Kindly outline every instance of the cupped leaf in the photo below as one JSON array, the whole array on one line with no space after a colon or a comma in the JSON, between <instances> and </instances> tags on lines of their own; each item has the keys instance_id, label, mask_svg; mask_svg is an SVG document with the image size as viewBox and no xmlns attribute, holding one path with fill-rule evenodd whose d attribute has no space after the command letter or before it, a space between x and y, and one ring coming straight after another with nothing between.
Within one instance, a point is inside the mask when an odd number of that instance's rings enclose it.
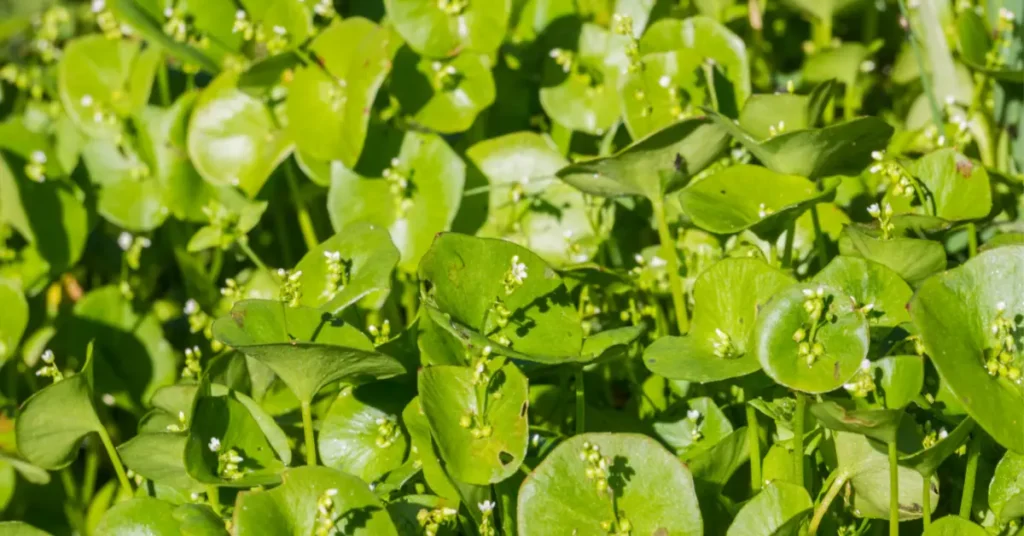
<instances>
[{"instance_id":1,"label":"cupped leaf","mask_svg":"<svg viewBox=\"0 0 1024 536\"><path fill-rule=\"evenodd\" d=\"M972 10L964 10L956 14L956 21L960 59L973 70L982 72L998 80L1019 84L1024 83L1024 69L1018 60L1017 65L1005 65L1008 61L1013 63L1011 47L993 47L993 35L981 15ZM994 54L996 62L989 61Z\"/></svg>"},{"instance_id":2,"label":"cupped leaf","mask_svg":"<svg viewBox=\"0 0 1024 536\"><path fill-rule=\"evenodd\" d=\"M369 223L357 223L347 227L308 252L293 269L301 273L299 279L303 290L299 303L305 306L317 308L335 314L371 293L379 292L382 299L391 286L391 274L399 259L399 252L392 243L388 232Z\"/></svg>"},{"instance_id":3,"label":"cupped leaf","mask_svg":"<svg viewBox=\"0 0 1024 536\"><path fill-rule=\"evenodd\" d=\"M308 536L329 520L339 532L356 536L397 536L397 532L384 507L373 494L366 483L351 475L326 467L302 467L289 470L283 474L283 485L269 491L248 491L240 493L235 508L235 533L239 536L270 534L297 536ZM327 497L331 505L325 508L326 514L321 514L320 505Z\"/></svg>"},{"instance_id":4,"label":"cupped leaf","mask_svg":"<svg viewBox=\"0 0 1024 536\"><path fill-rule=\"evenodd\" d=\"M384 0L388 16L405 41L415 50L425 56L434 57L452 56L466 50L487 54L495 52L501 44L508 25L511 8L510 0L496 0L492 2L424 2L420 0Z\"/></svg>"},{"instance_id":5,"label":"cupped leaf","mask_svg":"<svg viewBox=\"0 0 1024 536\"><path fill-rule=\"evenodd\" d=\"M203 179L216 186L237 186L251 197L255 196L277 166L291 151L292 143L277 124L270 109L263 101L244 92L237 88L238 73L225 72L203 89L196 102L188 128L187 147L193 164Z\"/></svg>"},{"instance_id":6,"label":"cupped leaf","mask_svg":"<svg viewBox=\"0 0 1024 536\"><path fill-rule=\"evenodd\" d=\"M842 290L854 300L857 307L864 310L870 325L891 327L910 321L907 308L913 293L910 287L901 279L899 274L882 264L857 257L837 256L822 271L815 275L814 281Z\"/></svg>"},{"instance_id":7,"label":"cupped leaf","mask_svg":"<svg viewBox=\"0 0 1024 536\"><path fill-rule=\"evenodd\" d=\"M68 466L76 458L81 441L90 433L103 431L103 426L95 410L92 399L92 352L90 347L85 363L80 372L41 389L26 400L22 406L15 422L17 448L26 460L45 469L54 470Z\"/></svg>"},{"instance_id":8,"label":"cupped leaf","mask_svg":"<svg viewBox=\"0 0 1024 536\"><path fill-rule=\"evenodd\" d=\"M928 527L924 531L922 536L985 536L989 534L985 529L963 518L953 515L947 515L935 521Z\"/></svg>"},{"instance_id":9,"label":"cupped leaf","mask_svg":"<svg viewBox=\"0 0 1024 536\"><path fill-rule=\"evenodd\" d=\"M506 347L537 362L558 363L579 358L583 344L583 335L580 319L562 280L554 270L538 256L526 248L502 240L478 238L452 233L446 233L437 237L420 264L419 275L428 289L426 298L451 319L488 338L499 353ZM506 344L497 344L504 336ZM502 317L507 317L507 323L502 325Z\"/></svg>"},{"instance_id":10,"label":"cupped leaf","mask_svg":"<svg viewBox=\"0 0 1024 536\"><path fill-rule=\"evenodd\" d=\"M802 522L810 513L813 507L813 503L804 487L784 482L772 482L741 508L726 532L726 536L798 536Z\"/></svg>"},{"instance_id":11,"label":"cupped leaf","mask_svg":"<svg viewBox=\"0 0 1024 536\"><path fill-rule=\"evenodd\" d=\"M860 257L884 265L894 271L905 281L915 287L926 278L946 268L946 254L942 244L934 241L914 238L894 237L887 240L883 238L874 236L856 227L848 225L844 228L839 243L840 255Z\"/></svg>"},{"instance_id":12,"label":"cupped leaf","mask_svg":"<svg viewBox=\"0 0 1024 536\"><path fill-rule=\"evenodd\" d=\"M318 450L324 465L350 473L368 482L373 482L385 474L400 467L405 459L409 444L408 437L400 420L400 416L410 396L398 396L402 387L391 382L376 382L355 388L347 386L342 389L321 422L318 444Z\"/></svg>"},{"instance_id":13,"label":"cupped leaf","mask_svg":"<svg viewBox=\"0 0 1024 536\"><path fill-rule=\"evenodd\" d=\"M339 232L354 222L365 221L387 229L401 254L400 268L413 272L436 234L449 228L460 205L465 178L465 164L444 140L436 135L410 131L398 138L396 133L388 132L389 138L383 140L354 171L343 166L333 165L327 207L333 227Z\"/></svg>"},{"instance_id":14,"label":"cupped leaf","mask_svg":"<svg viewBox=\"0 0 1024 536\"><path fill-rule=\"evenodd\" d=\"M950 456L954 454L969 438L976 422L969 417L963 419L953 430L945 434L941 433L937 434L937 441L932 445L925 447L922 443L922 449L909 454L901 454L899 460L901 465L911 467L924 476L934 475L939 466Z\"/></svg>"},{"instance_id":15,"label":"cupped leaf","mask_svg":"<svg viewBox=\"0 0 1024 536\"><path fill-rule=\"evenodd\" d=\"M833 390L843 385L857 372L867 354L869 341L867 320L862 312L856 308L853 299L843 291L834 287L804 283L793 286L776 294L759 313L754 331L753 350L766 373L778 383L793 389L810 393L821 393ZM820 316L816 320L808 310L816 303L822 304Z\"/></svg>"},{"instance_id":16,"label":"cupped leaf","mask_svg":"<svg viewBox=\"0 0 1024 536\"><path fill-rule=\"evenodd\" d=\"M148 41L157 44L170 55L191 65L195 65L208 73L215 74L219 72L218 61L209 54L209 50L204 50L192 45L192 43L178 41L164 31L162 19L156 14L145 8L139 0L106 0L106 4L116 16L118 21L127 25L137 31Z\"/></svg>"},{"instance_id":17,"label":"cupped leaf","mask_svg":"<svg viewBox=\"0 0 1024 536\"><path fill-rule=\"evenodd\" d=\"M645 332L645 325L639 324L637 325L608 329L588 336L584 341L580 356L580 362L607 361L621 356L627 353L629 346Z\"/></svg>"},{"instance_id":18,"label":"cupped leaf","mask_svg":"<svg viewBox=\"0 0 1024 536\"><path fill-rule=\"evenodd\" d=\"M602 523L628 521L635 534L703 535L703 525L691 474L686 465L649 437L631 434L581 434L562 442L538 465L522 484L517 501L517 527L520 534L552 533L557 534L605 534ZM596 479L588 476L588 469L599 460L580 459L584 453L606 459L607 474L603 477L608 489L601 490Z\"/></svg>"},{"instance_id":19,"label":"cupped leaf","mask_svg":"<svg viewBox=\"0 0 1024 536\"><path fill-rule=\"evenodd\" d=\"M170 213L161 184L154 177L149 176L136 180L128 179L115 182L106 186L100 190L96 209L103 218L117 226L131 231L144 232L150 231L162 225Z\"/></svg>"},{"instance_id":20,"label":"cupped leaf","mask_svg":"<svg viewBox=\"0 0 1024 536\"><path fill-rule=\"evenodd\" d=\"M751 340L758 312L771 297L794 282L791 277L760 260L747 258L736 258L719 261L700 274L695 281L693 290L695 306L690 334L682 337L661 337L647 348L643 357L645 365L653 372L668 378L702 382L717 381L756 372L760 367Z\"/></svg>"},{"instance_id":21,"label":"cupped leaf","mask_svg":"<svg viewBox=\"0 0 1024 536\"><path fill-rule=\"evenodd\" d=\"M504 238L524 245L555 266L560 267L587 261L595 254L602 235L602 229L594 229L592 222L594 210L580 191L556 179L555 172L569 164L548 138L529 132L519 132L479 142L468 149L467 156L486 178L489 184L487 221L477 235L484 237ZM608 228L613 218L613 210L603 209L597 216ZM521 210L524 205L530 210Z\"/></svg>"},{"instance_id":22,"label":"cupped leaf","mask_svg":"<svg viewBox=\"0 0 1024 536\"><path fill-rule=\"evenodd\" d=\"M815 418L825 427L834 430L859 434L868 437L887 443L895 441L904 412L900 410L876 409L857 409L850 400L837 399L813 404L810 409Z\"/></svg>"},{"instance_id":23,"label":"cupped leaf","mask_svg":"<svg viewBox=\"0 0 1024 536\"><path fill-rule=\"evenodd\" d=\"M642 57L643 69L628 71L621 79L619 92L625 125L634 139L638 139L672 124L694 109L705 104L706 98L705 82L701 74L702 58L677 50L646 54Z\"/></svg>"},{"instance_id":24,"label":"cupped leaf","mask_svg":"<svg viewBox=\"0 0 1024 536\"><path fill-rule=\"evenodd\" d=\"M838 465L837 470L837 477L850 482L854 490L852 505L859 517L889 519L890 479L888 458L883 448L878 448L866 436L845 432L835 432L835 442ZM921 518L924 509L922 504L925 482L917 472L901 465L898 469L899 520L904 521ZM930 479L928 483L928 491L931 495L930 502L933 512L938 502L939 496L937 479Z\"/></svg>"},{"instance_id":25,"label":"cupped leaf","mask_svg":"<svg viewBox=\"0 0 1024 536\"><path fill-rule=\"evenodd\" d=\"M759 166L742 164L728 167L707 177L692 183L680 191L677 198L684 214L692 220L697 227L717 234L732 234L754 226L780 233L788 220L792 220L812 204L834 194L835 183L828 190L820 191L814 182L799 176L780 174ZM782 224L774 224L770 220L779 220Z\"/></svg>"},{"instance_id":26,"label":"cupped leaf","mask_svg":"<svg viewBox=\"0 0 1024 536\"><path fill-rule=\"evenodd\" d=\"M481 486L501 481L515 473L525 457L529 439L527 413L528 405L528 381L513 363L499 367L488 366L483 378L471 368L452 366L433 366L421 371L419 377L420 402L441 456L454 479Z\"/></svg>"},{"instance_id":27,"label":"cupped leaf","mask_svg":"<svg viewBox=\"0 0 1024 536\"><path fill-rule=\"evenodd\" d=\"M772 137L773 132L800 131L816 127L834 89L835 82L830 80L814 86L809 94L804 95L791 93L757 94L750 97L741 111L738 122L740 128L756 140L762 140Z\"/></svg>"},{"instance_id":28,"label":"cupped leaf","mask_svg":"<svg viewBox=\"0 0 1024 536\"><path fill-rule=\"evenodd\" d=\"M28 304L20 288L11 281L4 279L0 279L0 301L4 308L4 314L0 316L0 365L4 364L8 357L12 356L17 348L28 323L29 313Z\"/></svg>"},{"instance_id":29,"label":"cupped leaf","mask_svg":"<svg viewBox=\"0 0 1024 536\"><path fill-rule=\"evenodd\" d=\"M409 48L403 48L397 53L391 87L401 106L402 111L409 114L414 122L427 128L442 133L460 132L468 129L481 111L490 106L495 100L495 83L490 70L490 61L486 55L464 52L448 60L440 60L416 56Z\"/></svg>"},{"instance_id":30,"label":"cupped leaf","mask_svg":"<svg viewBox=\"0 0 1024 536\"><path fill-rule=\"evenodd\" d=\"M1010 378L1013 369L1019 374L1023 362L1019 343L1006 349L1004 337L1015 336L1024 306L1024 246L1006 246L981 253L959 267L929 279L921 285L911 304L911 315L929 356L951 392L962 404L972 418L1002 445L1018 453L1024 453L1024 391L1018 381Z\"/></svg>"},{"instance_id":31,"label":"cupped leaf","mask_svg":"<svg viewBox=\"0 0 1024 536\"><path fill-rule=\"evenodd\" d=\"M632 195L643 196L653 200L659 200L666 194L683 187L687 180L715 161L728 148L728 135L724 130L705 119L688 119L667 127L633 143L614 156L575 163L557 171L557 177L586 193L604 197L612 197Z\"/></svg>"},{"instance_id":32,"label":"cupped leaf","mask_svg":"<svg viewBox=\"0 0 1024 536\"><path fill-rule=\"evenodd\" d=\"M411 446L410 458L419 462L422 468L424 479L433 493L450 500L458 501L460 496L459 491L442 464L434 442L432 439L430 426L422 408L418 395L403 410L402 419L409 433Z\"/></svg>"},{"instance_id":33,"label":"cupped leaf","mask_svg":"<svg viewBox=\"0 0 1024 536\"><path fill-rule=\"evenodd\" d=\"M901 356L890 356L879 359L872 363L872 376L880 376L878 383L881 388L885 407L892 409L903 408L913 401L919 395L924 384L925 371L923 357L914 355L903 355Z\"/></svg>"},{"instance_id":34,"label":"cupped leaf","mask_svg":"<svg viewBox=\"0 0 1024 536\"><path fill-rule=\"evenodd\" d=\"M143 526L146 534L153 536L178 536L184 534L202 534L207 536L228 535L220 518L207 505L188 504L176 505L159 499L148 497L139 497L115 505L106 512L95 529L97 536L125 536L137 533Z\"/></svg>"},{"instance_id":35,"label":"cupped leaf","mask_svg":"<svg viewBox=\"0 0 1024 536\"><path fill-rule=\"evenodd\" d=\"M699 454L712 448L734 431L732 424L722 410L708 397L694 397L687 400L687 411L677 416L661 416L652 424L657 435L682 458L686 460L692 459Z\"/></svg>"},{"instance_id":36,"label":"cupped leaf","mask_svg":"<svg viewBox=\"0 0 1024 536\"><path fill-rule=\"evenodd\" d=\"M907 171L916 178L924 189L927 207L926 214L952 222L979 219L988 215L992 208L992 195L988 173L982 165L974 163L967 157L953 149L940 149L911 162L906 167ZM897 214L912 210L908 199L889 196L888 199Z\"/></svg>"},{"instance_id":37,"label":"cupped leaf","mask_svg":"<svg viewBox=\"0 0 1024 536\"><path fill-rule=\"evenodd\" d=\"M165 432L157 432L141 433L124 443L118 446L118 452L127 468L155 483L170 486L189 493L202 491L204 483L191 478L185 468L185 449L188 438L187 433Z\"/></svg>"},{"instance_id":38,"label":"cupped leaf","mask_svg":"<svg viewBox=\"0 0 1024 536\"><path fill-rule=\"evenodd\" d=\"M996 517L1002 524L1016 518L1024 517L1024 456L1008 451L998 463L988 488L988 503Z\"/></svg>"},{"instance_id":39,"label":"cupped leaf","mask_svg":"<svg viewBox=\"0 0 1024 536\"><path fill-rule=\"evenodd\" d=\"M217 320L213 326L214 338L267 365L290 388L300 401L307 402L326 384L340 380L355 381L390 377L404 373L406 369L394 358L377 353L368 338L356 327L319 310L301 306L292 308L282 302L261 300L243 300L235 303L230 314Z\"/></svg>"}]
</instances>

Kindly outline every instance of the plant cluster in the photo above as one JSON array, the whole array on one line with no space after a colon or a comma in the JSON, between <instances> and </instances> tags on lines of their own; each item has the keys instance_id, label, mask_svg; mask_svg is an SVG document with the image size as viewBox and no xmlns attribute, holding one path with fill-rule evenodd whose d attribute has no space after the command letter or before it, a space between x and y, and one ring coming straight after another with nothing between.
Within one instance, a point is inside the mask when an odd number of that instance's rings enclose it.
<instances>
[{"instance_id":1,"label":"plant cluster","mask_svg":"<svg viewBox=\"0 0 1024 536\"><path fill-rule=\"evenodd\" d=\"M1016 535L1024 528L1024 5L1020 0L205 0L7 0L0 3L0 484L0 533L16 535L616 535Z\"/></svg>"}]
</instances>

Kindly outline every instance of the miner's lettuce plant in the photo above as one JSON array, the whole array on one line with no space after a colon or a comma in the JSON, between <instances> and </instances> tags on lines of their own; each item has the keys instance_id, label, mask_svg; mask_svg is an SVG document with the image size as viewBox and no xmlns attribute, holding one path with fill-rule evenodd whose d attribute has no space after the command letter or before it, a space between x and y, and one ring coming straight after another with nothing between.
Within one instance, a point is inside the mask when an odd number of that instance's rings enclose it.
<instances>
[{"instance_id":1,"label":"miner's lettuce plant","mask_svg":"<svg viewBox=\"0 0 1024 536\"><path fill-rule=\"evenodd\" d=\"M1019 535L1024 514L1024 62L1021 1L827 1L257 0L11 0L0 3L0 435L0 533L16 535L616 535Z\"/></svg>"}]
</instances>

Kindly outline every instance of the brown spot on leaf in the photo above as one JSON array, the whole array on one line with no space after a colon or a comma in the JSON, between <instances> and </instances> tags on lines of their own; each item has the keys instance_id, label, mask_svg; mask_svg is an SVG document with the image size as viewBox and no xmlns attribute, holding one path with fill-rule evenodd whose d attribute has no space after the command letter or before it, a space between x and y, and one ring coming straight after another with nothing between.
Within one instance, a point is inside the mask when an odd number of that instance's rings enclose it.
<instances>
[{"instance_id":1,"label":"brown spot on leaf","mask_svg":"<svg viewBox=\"0 0 1024 536\"><path fill-rule=\"evenodd\" d=\"M238 327L244 327L245 313L244 311L232 311L230 314L232 318L235 322Z\"/></svg>"},{"instance_id":2,"label":"brown spot on leaf","mask_svg":"<svg viewBox=\"0 0 1024 536\"><path fill-rule=\"evenodd\" d=\"M973 163L969 159L965 158L959 158L958 156L956 163L956 168L958 173L965 178L970 178L973 171Z\"/></svg>"},{"instance_id":3,"label":"brown spot on leaf","mask_svg":"<svg viewBox=\"0 0 1024 536\"><path fill-rule=\"evenodd\" d=\"M835 381L839 381L840 379L840 362L836 361L833 368L833 376Z\"/></svg>"}]
</instances>

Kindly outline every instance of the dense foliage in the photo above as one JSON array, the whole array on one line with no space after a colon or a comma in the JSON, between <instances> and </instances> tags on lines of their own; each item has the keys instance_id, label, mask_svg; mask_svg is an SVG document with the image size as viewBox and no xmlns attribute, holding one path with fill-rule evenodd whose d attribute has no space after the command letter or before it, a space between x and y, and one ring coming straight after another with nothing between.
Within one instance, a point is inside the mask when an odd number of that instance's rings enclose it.
<instances>
[{"instance_id":1,"label":"dense foliage","mask_svg":"<svg viewBox=\"0 0 1024 536\"><path fill-rule=\"evenodd\" d=\"M747 535L840 534L1021 535L1024 496L1024 0L1 0L0 5L0 476L0 534L114 535Z\"/></svg>"}]
</instances>

